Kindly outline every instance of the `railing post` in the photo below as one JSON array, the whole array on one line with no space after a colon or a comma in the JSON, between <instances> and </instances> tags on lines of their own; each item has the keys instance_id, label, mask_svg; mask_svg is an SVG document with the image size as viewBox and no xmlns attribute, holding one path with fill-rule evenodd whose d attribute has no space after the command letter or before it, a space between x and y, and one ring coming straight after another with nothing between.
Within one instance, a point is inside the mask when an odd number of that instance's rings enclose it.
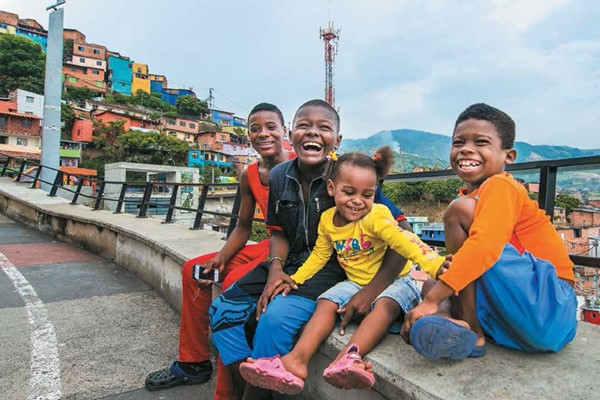
<instances>
[{"instance_id":1,"label":"railing post","mask_svg":"<svg viewBox=\"0 0 600 400\"><path fill-rule=\"evenodd\" d=\"M119 197L116 210L115 210L114 214L118 214L121 213L122 206L124 201L124 199L126 192L127 187L128 187L126 182L122 183L122 186Z\"/></svg>"},{"instance_id":2,"label":"railing post","mask_svg":"<svg viewBox=\"0 0 600 400\"><path fill-rule=\"evenodd\" d=\"M166 217L164 223L173 223L172 218L174 213L174 209L176 202L178 193L179 185L180 184L174 184L173 187L173 191L172 195L170 199L169 206Z\"/></svg>"},{"instance_id":3,"label":"railing post","mask_svg":"<svg viewBox=\"0 0 600 400\"><path fill-rule=\"evenodd\" d=\"M538 203L540 208L545 210L546 216L547 214L552 222L554 210L556 189L557 167L547 166L540 168L540 184L538 198Z\"/></svg>"},{"instance_id":4,"label":"railing post","mask_svg":"<svg viewBox=\"0 0 600 400\"><path fill-rule=\"evenodd\" d=\"M13 158L9 156L8 155L3 165L2 169L0 173L0 176L4 176L5 174L11 159Z\"/></svg>"},{"instance_id":5,"label":"railing post","mask_svg":"<svg viewBox=\"0 0 600 400\"><path fill-rule=\"evenodd\" d=\"M189 229L196 230L200 229L200 226L204 209L205 204L208 193L208 185L203 185L201 194L199 198L199 202L196 215L193 226Z\"/></svg>"},{"instance_id":6,"label":"railing post","mask_svg":"<svg viewBox=\"0 0 600 400\"><path fill-rule=\"evenodd\" d=\"M71 202L72 206L73 205L77 204L77 201L80 194L81 190L83 186L84 180L82 177L79 177L76 191Z\"/></svg>"},{"instance_id":7,"label":"railing post","mask_svg":"<svg viewBox=\"0 0 600 400\"><path fill-rule=\"evenodd\" d=\"M25 168L27 162L24 158L19 169L16 179L17 182L20 182L21 178L22 175Z\"/></svg>"},{"instance_id":8,"label":"railing post","mask_svg":"<svg viewBox=\"0 0 600 400\"><path fill-rule=\"evenodd\" d=\"M31 187L32 188L36 188L37 184L39 180L39 177L41 173L42 168L43 168L41 164L37 168L33 183Z\"/></svg>"},{"instance_id":9,"label":"railing post","mask_svg":"<svg viewBox=\"0 0 600 400\"><path fill-rule=\"evenodd\" d=\"M62 181L63 177L63 171L58 170L55 179L49 194L50 197L55 197L58 190L59 186Z\"/></svg>"},{"instance_id":10,"label":"railing post","mask_svg":"<svg viewBox=\"0 0 600 400\"><path fill-rule=\"evenodd\" d=\"M140 211L138 217L139 218L145 218L146 216L148 207L150 202L152 191L154 186L152 182L147 182L142 200L140 207Z\"/></svg>"},{"instance_id":11,"label":"railing post","mask_svg":"<svg viewBox=\"0 0 600 400\"><path fill-rule=\"evenodd\" d=\"M232 210L232 215L229 224L226 237L228 238L229 236L235 228L237 224L237 221L239 217L239 211L241 204L241 193L240 186L238 185L236 193Z\"/></svg>"},{"instance_id":12,"label":"railing post","mask_svg":"<svg viewBox=\"0 0 600 400\"><path fill-rule=\"evenodd\" d=\"M103 196L106 184L105 181L102 181L96 193L97 194L93 209L95 211L99 210L101 201L102 201Z\"/></svg>"}]
</instances>

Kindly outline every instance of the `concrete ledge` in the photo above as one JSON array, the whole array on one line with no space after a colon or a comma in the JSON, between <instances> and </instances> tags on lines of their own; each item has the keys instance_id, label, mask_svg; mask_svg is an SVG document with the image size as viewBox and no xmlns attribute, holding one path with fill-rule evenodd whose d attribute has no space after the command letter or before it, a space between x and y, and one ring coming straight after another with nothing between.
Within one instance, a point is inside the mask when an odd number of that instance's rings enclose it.
<instances>
[{"instance_id":1,"label":"concrete ledge","mask_svg":"<svg viewBox=\"0 0 600 400\"><path fill-rule=\"evenodd\" d=\"M373 391L341 391L327 385L321 377L322 371L350 338L354 328L349 328L344 338L335 333L328 339L310 365L304 398L315 399L371 400L380 399L551 399L588 400L597 398L600 369L600 327L581 322L576 340L559 354L525 354L489 345L488 354L482 358L453 363L447 362L430 362L421 357L398 336L390 335L366 358L373 362L377 378ZM182 263L189 258L218 249L223 245L220 234L207 231L191 231L185 226L174 224L166 225L151 218L141 219L125 214L116 215L106 211L90 211L88 207L70 205L65 199L48 197L45 192L17 184L6 178L0 178L0 212L51 235L112 260L138 276L156 290L174 307L180 310L180 271Z\"/></svg>"},{"instance_id":2,"label":"concrete ledge","mask_svg":"<svg viewBox=\"0 0 600 400\"><path fill-rule=\"evenodd\" d=\"M164 224L159 220L151 218L140 218L127 214L114 214L109 211L93 211L88 207L73 205L63 198L47 196L46 192L16 183L7 178L0 178L0 212L10 217L57 238L102 256L122 266L151 286L170 304L177 309L181 309L181 266L187 260L198 255L218 250L223 246L222 234L209 231L194 231L181 224Z\"/></svg>"}]
</instances>

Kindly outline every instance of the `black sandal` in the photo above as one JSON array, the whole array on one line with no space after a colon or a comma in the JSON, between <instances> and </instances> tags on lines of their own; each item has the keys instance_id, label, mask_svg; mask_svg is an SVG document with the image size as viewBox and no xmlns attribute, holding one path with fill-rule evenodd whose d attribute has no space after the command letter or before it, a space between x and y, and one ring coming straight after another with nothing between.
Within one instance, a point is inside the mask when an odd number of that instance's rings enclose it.
<instances>
[{"instance_id":1,"label":"black sandal","mask_svg":"<svg viewBox=\"0 0 600 400\"><path fill-rule=\"evenodd\" d=\"M197 374L190 374L183 370L176 360L170 367L153 372L148 375L145 381L145 385L148 390L153 391L166 389L181 385L192 385L205 383L210 380L212 373L212 368L209 363L209 368Z\"/></svg>"}]
</instances>

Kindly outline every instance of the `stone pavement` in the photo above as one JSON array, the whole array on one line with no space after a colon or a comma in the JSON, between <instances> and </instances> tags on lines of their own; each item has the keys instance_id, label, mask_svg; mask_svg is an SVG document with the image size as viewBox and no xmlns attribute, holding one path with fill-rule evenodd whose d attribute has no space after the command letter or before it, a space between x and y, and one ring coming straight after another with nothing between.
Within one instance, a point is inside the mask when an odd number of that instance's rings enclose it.
<instances>
[{"instance_id":1,"label":"stone pavement","mask_svg":"<svg viewBox=\"0 0 600 400\"><path fill-rule=\"evenodd\" d=\"M176 357L179 314L143 282L122 268L97 256L56 240L0 214L0 335L0 399L29 399L36 392L40 399L60 398L65 399L212 399L214 380L204 385L181 387L161 392L149 392L144 387L144 378L148 372L164 367Z\"/></svg>"}]
</instances>

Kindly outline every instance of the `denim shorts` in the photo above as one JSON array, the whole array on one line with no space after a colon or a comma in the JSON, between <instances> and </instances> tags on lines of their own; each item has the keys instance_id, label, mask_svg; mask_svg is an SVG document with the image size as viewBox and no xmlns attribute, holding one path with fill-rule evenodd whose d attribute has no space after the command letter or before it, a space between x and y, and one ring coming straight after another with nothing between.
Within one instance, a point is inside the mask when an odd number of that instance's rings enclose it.
<instances>
[{"instance_id":1,"label":"denim shorts","mask_svg":"<svg viewBox=\"0 0 600 400\"><path fill-rule=\"evenodd\" d=\"M420 299L420 292L416 285L415 280L408 275L399 277L390 285L375 299L371 305L371 309L380 298L389 298L395 301L404 313L407 313L419 303ZM364 287L348 279L337 284L319 296L317 300L325 299L338 304L341 309L354 295L360 291Z\"/></svg>"}]
</instances>

